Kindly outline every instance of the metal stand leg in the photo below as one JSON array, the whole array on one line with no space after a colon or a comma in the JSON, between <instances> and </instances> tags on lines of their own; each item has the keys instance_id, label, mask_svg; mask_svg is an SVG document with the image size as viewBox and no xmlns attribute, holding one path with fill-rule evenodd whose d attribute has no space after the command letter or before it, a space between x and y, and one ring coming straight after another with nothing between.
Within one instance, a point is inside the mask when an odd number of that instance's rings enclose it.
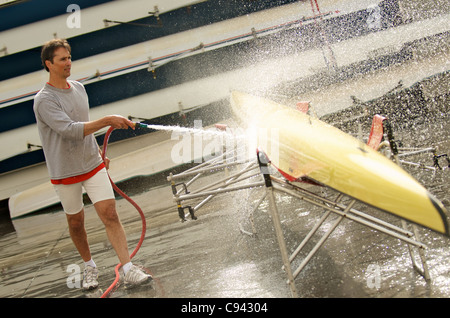
<instances>
[{"instance_id":1,"label":"metal stand leg","mask_svg":"<svg viewBox=\"0 0 450 318\"><path fill-rule=\"evenodd\" d=\"M310 231L303 240L297 248L292 254L290 258L291 263L292 262L298 254L312 237L324 222L331 214L331 211L326 211L322 217L321 218ZM342 195L339 195L335 202L339 202L342 197Z\"/></svg>"},{"instance_id":2,"label":"metal stand leg","mask_svg":"<svg viewBox=\"0 0 450 318\"><path fill-rule=\"evenodd\" d=\"M276 233L277 239L281 254L284 267L288 277L288 283L290 287L291 293L293 297L299 297L295 286L294 279L295 279L293 275L286 245L281 225L274 195L274 190L270 185L267 189L267 196L269 199L270 211L272 219Z\"/></svg>"},{"instance_id":3,"label":"metal stand leg","mask_svg":"<svg viewBox=\"0 0 450 318\"><path fill-rule=\"evenodd\" d=\"M419 256L421 260L422 266L419 266L416 261L412 248L412 246L408 244L409 252L414 269L421 275L422 275L427 282L431 280L428 269L424 252L424 248L420 247L418 248ZM392 136L392 132L389 132L391 136L389 142L390 140L391 148L394 144L393 151L394 159L396 163L400 166L402 166L402 163L399 158L400 156L399 154ZM413 224L414 237L419 240L419 235L417 227ZM407 231L407 225L406 221L402 220L402 227ZM435 152L435 150L430 148L425 151L430 150Z\"/></svg>"},{"instance_id":4,"label":"metal stand leg","mask_svg":"<svg viewBox=\"0 0 450 318\"><path fill-rule=\"evenodd\" d=\"M415 269L419 274L423 276L426 281L431 281L431 279L426 261L425 253L424 252L424 248L420 247L418 247L418 251L420 260L421 260L422 266L418 265L414 254L412 246L408 244L409 253L411 258L412 264ZM419 239L419 235L418 231L417 226L413 224L412 226L413 228L414 235L416 239ZM406 231L407 229L407 225L406 221L402 220L402 226Z\"/></svg>"},{"instance_id":5,"label":"metal stand leg","mask_svg":"<svg viewBox=\"0 0 450 318\"><path fill-rule=\"evenodd\" d=\"M326 240L345 217L348 212L352 207L356 201L354 199L348 206L346 210L344 210L343 215L339 216L337 220L335 221L331 227L321 238L310 252L305 258L299 266L294 273L294 278L298 277L297 276L303 269L314 255L317 251L324 243ZM325 217L321 223L320 221L319 228L321 224L325 219ZM293 255L292 259L296 257L294 256ZM325 213L328 214L327 217L329 213Z\"/></svg>"},{"instance_id":6,"label":"metal stand leg","mask_svg":"<svg viewBox=\"0 0 450 318\"><path fill-rule=\"evenodd\" d=\"M266 155L262 152L258 150L257 155L259 166L262 173L264 177L264 184L265 182L267 196L269 200L270 213L275 230L279 247L281 253L282 259L286 273L288 277L288 283L290 287L291 293L293 297L299 297L295 286L294 277L292 271L286 244L283 233L280 220L273 189L269 171L268 170L269 161Z\"/></svg>"}]
</instances>

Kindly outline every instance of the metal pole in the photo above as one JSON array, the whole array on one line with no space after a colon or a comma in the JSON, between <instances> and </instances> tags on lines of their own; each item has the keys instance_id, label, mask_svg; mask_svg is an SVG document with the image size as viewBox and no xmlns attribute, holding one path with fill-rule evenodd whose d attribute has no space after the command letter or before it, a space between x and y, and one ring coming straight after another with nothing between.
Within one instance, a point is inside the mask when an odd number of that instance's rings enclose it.
<instances>
[{"instance_id":1,"label":"metal pole","mask_svg":"<svg viewBox=\"0 0 450 318\"><path fill-rule=\"evenodd\" d=\"M217 189L222 189L228 187L229 185L237 183L241 181L240 176L245 173L254 169L254 167L250 167L243 170L229 177L222 180L211 185L204 187L200 190L196 190L199 191L203 191L210 188L215 185L219 184L226 180L225 185L223 185L219 188ZM196 206L194 207L194 211L195 211L205 204L215 196L213 195L209 195L208 197L201 202ZM246 177L246 179L250 178L251 177L255 175L252 175L252 176Z\"/></svg>"},{"instance_id":2,"label":"metal pole","mask_svg":"<svg viewBox=\"0 0 450 318\"><path fill-rule=\"evenodd\" d=\"M331 213L331 211L326 211L319 221L316 224L310 231L304 239L290 257L290 261L292 262L293 260L303 248L315 233L320 227L326 219ZM337 203L342 197L341 193L336 200Z\"/></svg>"},{"instance_id":3,"label":"metal pole","mask_svg":"<svg viewBox=\"0 0 450 318\"><path fill-rule=\"evenodd\" d=\"M204 193L189 194L178 196L175 200L179 199L180 201L185 200L197 198L205 196L217 194L222 193L230 192L238 190L246 189L247 188L260 187L264 185L264 182L260 181L260 182L249 183L249 184L237 186L232 188L219 189L210 191L202 192Z\"/></svg>"},{"instance_id":4,"label":"metal pole","mask_svg":"<svg viewBox=\"0 0 450 318\"><path fill-rule=\"evenodd\" d=\"M346 215L356 201L354 200L350 202L350 203L345 211L343 211L343 214L339 216L339 217L332 226L322 237L310 252L305 258L294 273L294 278L296 277L307 264L317 251L324 243L325 241L339 224L347 215Z\"/></svg>"},{"instance_id":5,"label":"metal pole","mask_svg":"<svg viewBox=\"0 0 450 318\"><path fill-rule=\"evenodd\" d=\"M356 214L355 212L359 212L359 216L355 216L350 214L346 215L347 218L356 222L372 228L381 232L389 235L421 248L426 248L426 246L422 243L383 227L379 225L372 222L366 220L369 216L361 212L351 209L350 212ZM325 208L325 209L340 215L343 213L341 210L331 208L325 204L321 204L305 196L301 196L292 191L283 188L275 184L277 190L290 194L303 200L311 203L317 206ZM389 226L399 232L407 232L399 228L392 225ZM339 204L338 204L334 206L342 210L344 208ZM386 223L386 225L390 225L384 221L378 220L380 222ZM373 222L378 219L371 217ZM324 202L328 202L325 199Z\"/></svg>"},{"instance_id":6,"label":"metal pole","mask_svg":"<svg viewBox=\"0 0 450 318\"><path fill-rule=\"evenodd\" d=\"M257 151L257 156L259 167L264 178L264 184L266 187L267 196L269 200L269 208L272 220L275 230L279 247L281 254L284 267L288 277L288 283L293 297L298 297L297 290L295 286L294 279L291 268L286 243L284 239L284 235L282 229L278 211L274 194L274 190L268 166L270 163L265 153L259 149Z\"/></svg>"},{"instance_id":7,"label":"metal pole","mask_svg":"<svg viewBox=\"0 0 450 318\"><path fill-rule=\"evenodd\" d=\"M282 230L278 212L272 187L267 187L267 195L269 199L270 211L272 219L276 233L278 243L282 258L285 270L287 274L288 278L288 283L290 287L291 293L293 297L299 297L295 286L293 273L291 268L288 254L286 244L284 238L283 232Z\"/></svg>"}]
</instances>

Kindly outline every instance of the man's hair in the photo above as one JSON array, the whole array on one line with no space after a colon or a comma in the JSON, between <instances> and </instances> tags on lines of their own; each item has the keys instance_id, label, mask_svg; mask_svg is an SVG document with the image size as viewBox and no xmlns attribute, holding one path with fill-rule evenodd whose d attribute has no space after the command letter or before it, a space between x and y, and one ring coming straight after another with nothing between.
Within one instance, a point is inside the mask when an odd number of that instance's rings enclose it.
<instances>
[{"instance_id":1,"label":"man's hair","mask_svg":"<svg viewBox=\"0 0 450 318\"><path fill-rule=\"evenodd\" d=\"M42 48L41 55L41 60L44 67L47 72L49 72L49 70L45 63L46 59L52 62L53 63L54 54L55 50L61 47L63 47L67 49L70 54L71 52L71 48L67 40L63 39L54 39L45 43Z\"/></svg>"}]
</instances>

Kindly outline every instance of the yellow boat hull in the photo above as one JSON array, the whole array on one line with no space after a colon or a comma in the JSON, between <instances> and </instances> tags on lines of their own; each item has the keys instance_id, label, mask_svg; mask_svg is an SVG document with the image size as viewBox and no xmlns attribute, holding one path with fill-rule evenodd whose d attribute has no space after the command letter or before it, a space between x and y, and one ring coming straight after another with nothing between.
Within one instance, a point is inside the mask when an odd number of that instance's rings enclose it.
<instances>
[{"instance_id":1,"label":"yellow boat hull","mask_svg":"<svg viewBox=\"0 0 450 318\"><path fill-rule=\"evenodd\" d=\"M360 141L338 129L304 113L272 101L238 92L232 92L231 97L231 105L236 116L259 130L263 129L276 131L276 134L266 134L269 136L265 151L272 163L276 167L290 180L296 180L306 177L370 205L441 233L449 236L449 231L446 210L442 203L431 194L401 167Z\"/></svg>"}]
</instances>

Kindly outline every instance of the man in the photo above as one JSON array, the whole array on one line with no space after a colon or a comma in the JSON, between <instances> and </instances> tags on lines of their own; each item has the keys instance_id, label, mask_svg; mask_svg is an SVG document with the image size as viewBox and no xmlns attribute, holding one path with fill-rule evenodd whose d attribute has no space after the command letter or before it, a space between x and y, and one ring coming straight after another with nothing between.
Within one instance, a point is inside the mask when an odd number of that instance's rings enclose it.
<instances>
[{"instance_id":1,"label":"man","mask_svg":"<svg viewBox=\"0 0 450 318\"><path fill-rule=\"evenodd\" d=\"M71 238L85 264L83 283L83 289L87 290L96 288L98 273L97 267L91 256L90 250L84 225L84 211L82 197L82 188L85 189L106 229L107 235L122 265L125 284L132 285L142 284L151 277L131 263L125 233L116 211L115 199L113 190L106 171L109 164L109 160L102 161L101 152L95 139L93 133L104 127L111 126L118 129L134 128L134 123L121 116L115 115L107 116L93 121L89 121L89 110L88 97L82 84L68 79L71 71L71 48L66 40L55 39L48 42L43 46L41 56L43 66L49 74L49 80L35 97L33 107L51 181L60 199L67 218Z\"/></svg>"}]
</instances>

